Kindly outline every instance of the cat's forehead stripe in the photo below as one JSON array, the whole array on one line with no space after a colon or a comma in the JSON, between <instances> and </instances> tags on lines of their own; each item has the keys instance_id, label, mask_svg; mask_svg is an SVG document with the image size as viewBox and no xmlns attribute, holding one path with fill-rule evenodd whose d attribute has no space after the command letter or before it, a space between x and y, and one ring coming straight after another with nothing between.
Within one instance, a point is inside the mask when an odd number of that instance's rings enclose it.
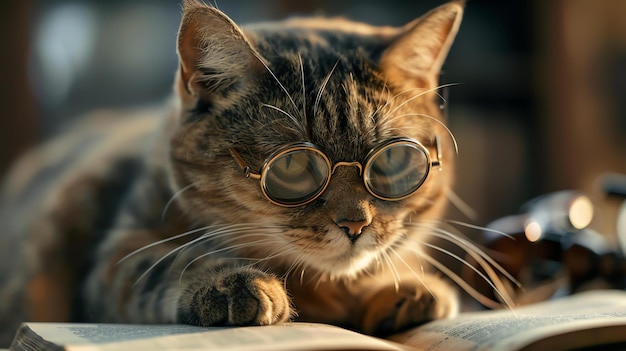
<instances>
[{"instance_id":1,"label":"cat's forehead stripe","mask_svg":"<svg viewBox=\"0 0 626 351\"><path fill-rule=\"evenodd\" d=\"M300 30L304 29L308 31L326 31L344 34L349 33L361 35L393 36L398 34L400 29L396 27L386 26L374 26L364 23L356 22L340 17L331 18L317 17L303 17L301 18L293 18L278 22L270 22L251 24L243 26L243 30L258 31L279 31Z\"/></svg>"}]
</instances>

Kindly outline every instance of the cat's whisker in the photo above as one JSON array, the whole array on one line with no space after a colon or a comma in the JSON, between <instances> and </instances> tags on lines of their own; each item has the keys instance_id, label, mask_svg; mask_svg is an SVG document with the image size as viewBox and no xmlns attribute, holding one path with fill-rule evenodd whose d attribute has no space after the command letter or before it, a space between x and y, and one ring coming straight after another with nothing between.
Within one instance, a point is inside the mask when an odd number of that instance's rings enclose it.
<instances>
[{"instance_id":1,"label":"cat's whisker","mask_svg":"<svg viewBox=\"0 0 626 351\"><path fill-rule=\"evenodd\" d=\"M369 276L374 276L378 271L382 270L382 263L381 265L380 255L376 254L373 260L373 264L363 272Z\"/></svg>"},{"instance_id":2,"label":"cat's whisker","mask_svg":"<svg viewBox=\"0 0 626 351\"><path fill-rule=\"evenodd\" d=\"M381 251L380 254L386 263L386 265L391 271L393 275L394 281L394 286L396 291L399 291L401 277L391 258L386 251Z\"/></svg>"},{"instance_id":3,"label":"cat's whisker","mask_svg":"<svg viewBox=\"0 0 626 351\"><path fill-rule=\"evenodd\" d=\"M303 60L300 52L298 52L298 56L301 73L302 95L302 117L305 122L307 120L306 115L307 117L306 108L306 99L307 101L306 89L305 74Z\"/></svg>"},{"instance_id":4,"label":"cat's whisker","mask_svg":"<svg viewBox=\"0 0 626 351\"><path fill-rule=\"evenodd\" d=\"M395 99L407 93L412 92L416 90L419 90L420 92L418 96L421 96L422 92L424 88L417 87L419 88L413 88L407 89L398 93L391 97L389 96L390 94L390 90L389 86L385 83L384 87L387 91L387 98L385 104L381 105L375 112L375 114L376 114L384 109L388 106L393 102L395 101ZM386 121L388 116L392 113L388 112L381 116L381 119Z\"/></svg>"},{"instance_id":5,"label":"cat's whisker","mask_svg":"<svg viewBox=\"0 0 626 351\"><path fill-rule=\"evenodd\" d=\"M444 253L456 259L472 270L488 284L493 288L496 293L500 296L507 306L511 306L513 299L509 294L509 290L505 287L501 279L494 270L494 268L517 286L521 287L520 283L500 265L481 249L470 241L443 229L434 224L430 225L424 224L412 224L416 227L421 227L430 230L429 235L448 241L456 245L472 257L486 273L490 277L488 278L475 267L464 259L454 254L448 250L427 243L417 242L423 245Z\"/></svg>"},{"instance_id":6,"label":"cat's whisker","mask_svg":"<svg viewBox=\"0 0 626 351\"><path fill-rule=\"evenodd\" d=\"M375 123L377 117L381 110L387 107L391 102L391 90L386 82L383 87L383 90L386 91L386 95L385 104L381 104L372 114L370 117Z\"/></svg>"},{"instance_id":7,"label":"cat's whisker","mask_svg":"<svg viewBox=\"0 0 626 351\"><path fill-rule=\"evenodd\" d=\"M196 234L203 231L208 231L209 233L213 233L217 234L222 233L228 230L236 230L248 228L252 229L256 229L260 228L252 223L243 223L241 224L217 225L212 225L201 227L191 230L160 240L154 242L143 246L129 253L125 256L118 260L117 265L123 262L129 258L143 251L158 245L162 244L182 238L186 236ZM208 234L203 234L204 237Z\"/></svg>"},{"instance_id":8,"label":"cat's whisker","mask_svg":"<svg viewBox=\"0 0 626 351\"><path fill-rule=\"evenodd\" d=\"M269 127L273 125L278 125L280 129L276 129L276 131L282 134L283 134L288 130L292 132L296 135L301 136L304 131L299 130L294 127L285 124L283 120L277 119L271 121L265 126ZM286 113L284 111L280 113ZM268 146L272 147L272 144Z\"/></svg>"},{"instance_id":9,"label":"cat's whisker","mask_svg":"<svg viewBox=\"0 0 626 351\"><path fill-rule=\"evenodd\" d=\"M300 285L303 285L304 281L305 270L307 265L306 264L304 260L303 259L301 264L302 268L300 272L300 277L299 281Z\"/></svg>"},{"instance_id":10,"label":"cat's whisker","mask_svg":"<svg viewBox=\"0 0 626 351\"><path fill-rule=\"evenodd\" d=\"M385 103L376 110L375 114L379 114L379 113L387 108L391 103L395 101L395 99L409 92L412 92L416 90L422 91L423 91L423 88L412 88L398 93L391 97L389 95L389 88L386 84L385 86L388 90L387 98ZM394 131L396 128L391 125L391 121L389 117L391 113L387 111L377 118L378 125L379 125L378 129L381 129L390 132ZM404 131L401 132L404 133Z\"/></svg>"},{"instance_id":11,"label":"cat's whisker","mask_svg":"<svg viewBox=\"0 0 626 351\"><path fill-rule=\"evenodd\" d=\"M178 196L179 196L187 190L195 186L195 182L190 184L177 191L168 201L164 207L164 208L161 215L161 221L165 223L165 217L167 212L172 204Z\"/></svg>"},{"instance_id":12,"label":"cat's whisker","mask_svg":"<svg viewBox=\"0 0 626 351\"><path fill-rule=\"evenodd\" d=\"M297 255L300 251L294 248L289 249L285 250L268 255L267 257L261 258L237 257L238 259L248 260L252 262L245 267L254 267L263 269L264 268L271 272L271 261L277 258L288 257L292 260L290 266L295 264L299 256ZM281 274L280 278L285 279L289 272Z\"/></svg>"},{"instance_id":13,"label":"cat's whisker","mask_svg":"<svg viewBox=\"0 0 626 351\"><path fill-rule=\"evenodd\" d=\"M306 134L305 128L301 125L301 124L295 117L284 110L276 106L268 104L263 103L261 106L273 109L283 114L289 118L295 125L301 127L302 129L298 132L305 134Z\"/></svg>"},{"instance_id":14,"label":"cat's whisker","mask_svg":"<svg viewBox=\"0 0 626 351\"><path fill-rule=\"evenodd\" d=\"M458 144L456 138L448 126L446 126L444 122L435 117L431 116L427 114L419 113L406 113L408 114L397 115L390 119L390 121L404 117L411 116L422 117L427 118L435 122L444 128L450 137L452 141L454 146L455 152L458 156L459 151Z\"/></svg>"},{"instance_id":15,"label":"cat's whisker","mask_svg":"<svg viewBox=\"0 0 626 351\"><path fill-rule=\"evenodd\" d=\"M301 271L301 279L303 279L304 269L306 265L306 260L303 254L312 243L308 243L304 248L293 250L299 253L292 262L291 264L283 275L283 279L286 281L290 274L296 270L298 266L303 267ZM303 238L299 238L292 242L303 240Z\"/></svg>"},{"instance_id":16,"label":"cat's whisker","mask_svg":"<svg viewBox=\"0 0 626 351\"><path fill-rule=\"evenodd\" d=\"M286 285L288 278L288 277L300 267L300 283L302 284L304 277L304 271L306 267L306 261L304 256L302 255L297 255L296 257L290 265L289 267L283 275L283 278Z\"/></svg>"},{"instance_id":17,"label":"cat's whisker","mask_svg":"<svg viewBox=\"0 0 626 351\"><path fill-rule=\"evenodd\" d=\"M493 233L498 234L512 240L517 240L513 236L507 233L491 228L475 225L472 224L459 221L446 219L448 220L443 220L444 222L461 226L477 230L490 232Z\"/></svg>"},{"instance_id":18,"label":"cat's whisker","mask_svg":"<svg viewBox=\"0 0 626 351\"><path fill-rule=\"evenodd\" d=\"M406 261L403 257L392 248L390 251L395 255L398 259L413 275L416 279L422 283L422 285L437 302L437 297L425 282L423 278L423 265L421 266L422 270L422 276L421 276L415 272L413 268Z\"/></svg>"},{"instance_id":19,"label":"cat's whisker","mask_svg":"<svg viewBox=\"0 0 626 351\"><path fill-rule=\"evenodd\" d=\"M231 242L251 237L262 235L270 235L275 234L272 232L262 233L259 231L261 227L251 227L249 228L241 228L225 230L215 231L206 233L193 242L186 243L185 248L179 251L177 255L182 255L185 250L190 250L196 246L203 245L206 241L220 239L230 236L230 238L219 242L222 244L230 244ZM263 229L270 229L270 227L266 227Z\"/></svg>"},{"instance_id":20,"label":"cat's whisker","mask_svg":"<svg viewBox=\"0 0 626 351\"><path fill-rule=\"evenodd\" d=\"M329 72L324 79L318 91L314 104L313 112L313 116L317 116L317 113L321 99L322 96L331 77L339 63L341 58L338 58L337 60Z\"/></svg>"},{"instance_id":21,"label":"cat's whisker","mask_svg":"<svg viewBox=\"0 0 626 351\"><path fill-rule=\"evenodd\" d=\"M133 285L136 285L148 274L157 266L167 259L169 257L175 253L180 252L199 242L205 241L209 239L204 235L199 237L181 245L174 248L163 255L158 259L139 276L135 281Z\"/></svg>"},{"instance_id":22,"label":"cat's whisker","mask_svg":"<svg viewBox=\"0 0 626 351\"><path fill-rule=\"evenodd\" d=\"M458 85L458 83L450 83L446 84L443 84L429 89L425 89L421 92L412 97L405 100L388 113L387 115L392 115L398 110L405 105L414 100L428 93L434 92L437 96L445 102L445 98L437 91L441 89L442 88L444 88Z\"/></svg>"},{"instance_id":23,"label":"cat's whisker","mask_svg":"<svg viewBox=\"0 0 626 351\"><path fill-rule=\"evenodd\" d=\"M500 296L507 306L511 307L515 304L512 299L509 295L507 291L503 286L497 287L499 280L498 278L491 277L491 279L486 276L475 267L469 262L458 255L448 250L432 244L426 243L421 244L425 246L443 253L454 259L458 261L473 271L490 286L497 295ZM483 269L491 271L493 274L493 270L488 266L480 264ZM488 273L490 276L492 275Z\"/></svg>"},{"instance_id":24,"label":"cat's whisker","mask_svg":"<svg viewBox=\"0 0 626 351\"><path fill-rule=\"evenodd\" d=\"M258 240L254 240L226 247L222 247L205 253L194 258L184 266L180 273L179 278L179 284L182 284L182 280L185 272L195 263L200 260L206 257L220 253L231 251L238 249L249 247L254 247L261 244L272 243L271 239L260 239ZM237 255L236 259L246 259Z\"/></svg>"},{"instance_id":25,"label":"cat's whisker","mask_svg":"<svg viewBox=\"0 0 626 351\"><path fill-rule=\"evenodd\" d=\"M413 224L412 219L413 221L413 217L414 213L419 218L420 211L422 210L424 204L429 205L433 205L437 202L433 199L425 198L421 198L420 200L421 202L417 207L412 209L405 217L404 215L404 219L398 219L394 221L401 222L404 224L409 224L409 225ZM424 220L419 220L422 221Z\"/></svg>"},{"instance_id":26,"label":"cat's whisker","mask_svg":"<svg viewBox=\"0 0 626 351\"><path fill-rule=\"evenodd\" d=\"M183 244L171 250L165 254L163 255L158 259L141 274L134 282L132 286L134 287L145 277L157 266L173 254L183 249L187 246L187 244ZM195 239L194 241L200 239Z\"/></svg>"},{"instance_id":27,"label":"cat's whisker","mask_svg":"<svg viewBox=\"0 0 626 351\"><path fill-rule=\"evenodd\" d=\"M258 269L271 271L271 267L265 267L265 263L279 257L291 255L299 252L296 248L291 248L287 250L282 249L280 250L275 250L271 253L265 257L261 258L257 257L248 257L241 255L237 255L235 259L245 261L249 261L251 262L241 267L250 268L254 267ZM265 239L261 242L254 242L270 246L278 242L275 240L269 239ZM246 246L237 247L233 247L223 248L226 249L237 249L246 248ZM251 249L255 246L250 245ZM224 257L224 259L228 259L228 257Z\"/></svg>"},{"instance_id":28,"label":"cat's whisker","mask_svg":"<svg viewBox=\"0 0 626 351\"><path fill-rule=\"evenodd\" d=\"M315 290L319 289L320 284L324 281L328 279L329 279L327 275L322 273L318 273L317 280L315 284L314 283L314 288Z\"/></svg>"},{"instance_id":29,"label":"cat's whisker","mask_svg":"<svg viewBox=\"0 0 626 351\"><path fill-rule=\"evenodd\" d=\"M521 283L516 279L491 257L475 244L459 235L456 235L437 226L422 224L421 227L431 230L428 234L435 237L451 242L464 250L480 263L482 267L489 266L496 268L496 270L502 274L510 281L518 287L521 287ZM488 262L483 264L484 261ZM480 255L480 258L476 257Z\"/></svg>"},{"instance_id":30,"label":"cat's whisker","mask_svg":"<svg viewBox=\"0 0 626 351\"><path fill-rule=\"evenodd\" d=\"M264 257L260 258L251 258L241 257L250 261L254 261L253 264L257 264L272 260L278 257L292 255L290 254L302 252L298 248L290 247L290 243L284 243L282 246L274 250ZM283 241L275 240L274 239L275 244ZM286 251L285 248L290 248Z\"/></svg>"},{"instance_id":31,"label":"cat's whisker","mask_svg":"<svg viewBox=\"0 0 626 351\"><path fill-rule=\"evenodd\" d=\"M259 227L250 226L247 228L234 228L238 225L228 225L218 230L214 230L204 234L199 237L174 248L163 255L142 273L134 282L133 286L139 282L151 271L169 257L175 253L178 253L193 246L193 245L212 239L220 238L226 236L237 234L237 237L223 242L228 243L247 236L256 235L258 236ZM165 242L167 240L162 240L145 246L140 249L142 251L148 248ZM255 234L240 235L250 231L255 231ZM136 251L126 256L124 259L138 252L138 249ZM207 227L197 229L196 231L206 230ZM189 235L189 232L179 235Z\"/></svg>"},{"instance_id":32,"label":"cat's whisker","mask_svg":"<svg viewBox=\"0 0 626 351\"><path fill-rule=\"evenodd\" d=\"M440 262L428 255L421 253L421 257L434 267L443 273L447 276L477 301L487 307L494 309L498 309L502 307L502 304L498 302L492 300L479 292L465 281L457 274Z\"/></svg>"},{"instance_id":33,"label":"cat's whisker","mask_svg":"<svg viewBox=\"0 0 626 351\"><path fill-rule=\"evenodd\" d=\"M298 111L299 110L297 105L289 92L266 63L264 58L260 56L257 52L253 51L254 56L258 59L258 60L265 68L281 88L288 98L296 111ZM302 125L299 126L303 127ZM305 129L304 127L303 130Z\"/></svg>"},{"instance_id":34,"label":"cat's whisker","mask_svg":"<svg viewBox=\"0 0 626 351\"><path fill-rule=\"evenodd\" d=\"M248 266L252 267L272 260L276 258L287 256L292 256L292 260L290 266L282 275L282 279L286 281L289 275L299 267L302 267L300 275L302 280L303 279L307 261L302 252L306 251L307 247L313 245L310 243L303 248L292 247L296 241L306 240L302 237L291 241L285 242L272 236L273 241L275 243L279 243L282 245L275 249L264 257L260 258L250 258L238 256L238 259L242 259L252 261ZM266 242L268 243L273 242L269 240ZM285 248L289 248L286 251Z\"/></svg>"},{"instance_id":35,"label":"cat's whisker","mask_svg":"<svg viewBox=\"0 0 626 351\"><path fill-rule=\"evenodd\" d=\"M460 212L468 218L474 221L478 218L478 213L467 203L452 189L448 187L445 192L446 196L452 205L456 207Z\"/></svg>"},{"instance_id":36,"label":"cat's whisker","mask_svg":"<svg viewBox=\"0 0 626 351\"><path fill-rule=\"evenodd\" d=\"M183 237L201 232L211 228L211 226L204 227L198 228L189 231L160 240L143 246L129 253L117 261L117 265L123 262L129 258L135 255L152 247L171 241L176 240Z\"/></svg>"}]
</instances>

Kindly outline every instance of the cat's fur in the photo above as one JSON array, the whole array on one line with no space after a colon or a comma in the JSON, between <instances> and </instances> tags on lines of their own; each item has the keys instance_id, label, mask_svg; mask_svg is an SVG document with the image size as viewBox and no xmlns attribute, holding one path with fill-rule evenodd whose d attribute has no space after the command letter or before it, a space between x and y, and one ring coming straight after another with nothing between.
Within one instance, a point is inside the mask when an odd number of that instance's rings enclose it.
<instances>
[{"instance_id":1,"label":"cat's fur","mask_svg":"<svg viewBox=\"0 0 626 351\"><path fill-rule=\"evenodd\" d=\"M186 1L178 41L180 65L171 102L153 110L132 111L122 116L101 112L84 120L65 135L28 154L16 166L3 186L1 215L0 328L5 346L20 321L81 321L218 325L273 324L291 319L326 322L374 334L386 334L434 318L450 316L457 310L455 290L428 269L428 259L420 254L430 229L443 214L454 167L455 146L442 122L437 91L440 70L458 28L464 7L458 2L446 4L401 28L375 27L342 19L295 19L240 28L217 9L190 0ZM361 161L374 146L396 135L418 139L435 154L435 135L442 136L442 169L433 169L423 186L409 198L391 203L370 196L354 167L339 167L321 198L301 207L287 208L270 203L263 197L258 181L246 178L228 150L234 146L255 171L269 154L287 143L305 141L318 145L333 161ZM339 221L367 221L358 239L349 238Z\"/></svg>"}]
</instances>

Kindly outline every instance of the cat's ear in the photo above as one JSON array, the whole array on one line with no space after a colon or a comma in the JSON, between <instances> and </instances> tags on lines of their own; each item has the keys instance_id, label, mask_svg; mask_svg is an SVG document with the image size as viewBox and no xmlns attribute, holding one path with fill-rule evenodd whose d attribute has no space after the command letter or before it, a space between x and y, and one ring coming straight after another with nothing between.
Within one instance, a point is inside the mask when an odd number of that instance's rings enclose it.
<instances>
[{"instance_id":1,"label":"cat's ear","mask_svg":"<svg viewBox=\"0 0 626 351\"><path fill-rule=\"evenodd\" d=\"M262 58L256 54L254 49L240 28L227 16L217 9L201 3L196 0L184 0L183 15L177 41L177 49L180 65L177 86L181 94L186 94L193 98L209 99L214 93L227 88L249 77L251 73L260 68Z\"/></svg>"},{"instance_id":2,"label":"cat's ear","mask_svg":"<svg viewBox=\"0 0 626 351\"><path fill-rule=\"evenodd\" d=\"M384 53L380 62L381 68L391 83L399 88L408 89L417 87L430 88L436 88L441 68L457 33L461 22L463 11L463 2L457 1L445 4L435 9L406 25L401 33Z\"/></svg>"}]
</instances>

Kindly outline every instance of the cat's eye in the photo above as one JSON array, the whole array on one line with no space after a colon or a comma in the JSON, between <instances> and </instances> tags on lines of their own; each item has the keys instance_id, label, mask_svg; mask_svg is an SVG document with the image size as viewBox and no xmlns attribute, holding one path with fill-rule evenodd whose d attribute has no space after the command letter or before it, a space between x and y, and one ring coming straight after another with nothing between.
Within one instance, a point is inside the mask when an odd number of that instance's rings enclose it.
<instances>
[{"instance_id":1,"label":"cat's eye","mask_svg":"<svg viewBox=\"0 0 626 351\"><path fill-rule=\"evenodd\" d=\"M307 143L290 144L274 153L267 158L260 173L254 173L235 149L229 150L248 178L259 179L263 194L271 202L278 205L289 207L304 205L318 198L325 190L335 169L342 166L356 166L367 190L377 198L388 201L395 201L403 199L414 193L425 181L432 165L441 165L440 137L436 137L437 153L437 160L432 161L428 149L417 141L409 138L396 138L388 140L372 150L365 158L365 168L358 162L348 162L342 161L332 164L327 156L313 144Z\"/></svg>"},{"instance_id":2,"label":"cat's eye","mask_svg":"<svg viewBox=\"0 0 626 351\"><path fill-rule=\"evenodd\" d=\"M418 143L408 140L396 140L384 145L378 149L368 158L368 162L365 167L365 171L364 176L365 184L369 191L381 199L390 200L395 200L403 198L415 192L422 184L425 180L430 170L430 158L427 150Z\"/></svg>"},{"instance_id":3,"label":"cat's eye","mask_svg":"<svg viewBox=\"0 0 626 351\"><path fill-rule=\"evenodd\" d=\"M330 163L324 154L318 150L310 148L306 146L300 146L292 148L269 159L263 169L261 175L263 192L266 196L274 201L284 205L299 205L317 197L325 189L329 179Z\"/></svg>"}]
</instances>

